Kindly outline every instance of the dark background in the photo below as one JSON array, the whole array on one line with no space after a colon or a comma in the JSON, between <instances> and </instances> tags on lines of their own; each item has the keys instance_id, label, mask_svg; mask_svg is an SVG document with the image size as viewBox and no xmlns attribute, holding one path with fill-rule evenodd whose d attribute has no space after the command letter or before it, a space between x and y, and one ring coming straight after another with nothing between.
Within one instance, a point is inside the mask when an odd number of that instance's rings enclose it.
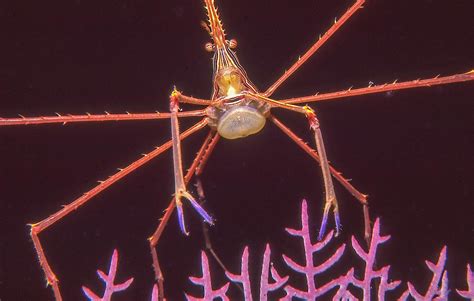
<instances>
[{"instance_id":1,"label":"dark background","mask_svg":"<svg viewBox=\"0 0 474 301\"><path fill-rule=\"evenodd\" d=\"M0 4L0 29L2 40L0 51L0 117L51 115L59 113L143 112L166 111L173 84L189 95L206 98L211 94L211 57L202 47L210 39L198 23L205 18L202 1L80 1L5 1ZM416 282L417 288L425 291L431 276L423 260L436 260L443 245L447 244L450 288L465 288L466 263L474 264L474 212L472 182L472 102L474 82L357 97L312 105L319 114L330 160L363 192L370 195L372 217L381 217L383 233L391 233L392 239L379 253L380 266L392 263L392 278ZM38 265L26 224L41 220L116 171L170 138L169 123L165 120L82 124L0 127L0 300L52 300L52 294ZM474 68L472 14L474 7L472 0L444 1L388 1L370 0L314 57L273 96L278 99L363 86L382 83L462 73ZM314 228L320 219L323 195L319 166L270 123L258 135L235 141L221 140L209 162L203 180L208 200L205 206L218 222L211 232L215 248L234 273L239 270L242 248L249 244L251 265L256 282L265 243L270 241L277 266L285 275L280 254L302 255L300 242L285 235L284 228L299 226L300 200L307 197ZM61 281L64 300L84 300L80 288L83 283L96 291L103 286L95 276L96 267L105 269L114 248L120 249L119 281L134 275L135 281L131 288L114 300L148 300L153 280L147 237L153 232L173 192L172 163L170 151L131 174L40 236L51 264ZM263 91L328 28L336 16L341 16L354 1L244 1L217 1L229 37L239 40L238 55L253 82ZM166 278L166 293L170 300L184 300L182 292L195 292L186 277L199 274L202 233L196 213L188 206L185 211L191 236L186 239L179 231L174 213L158 248ZM350 235L363 236L361 206L337 183L344 232L337 244L349 241ZM313 146L305 119L292 112L273 111ZM206 131L183 142L184 163L188 167ZM224 283L220 269L212 270L219 284ZM192 124L187 120L182 122L183 129ZM348 248L346 258L353 256Z\"/></svg>"}]
</instances>

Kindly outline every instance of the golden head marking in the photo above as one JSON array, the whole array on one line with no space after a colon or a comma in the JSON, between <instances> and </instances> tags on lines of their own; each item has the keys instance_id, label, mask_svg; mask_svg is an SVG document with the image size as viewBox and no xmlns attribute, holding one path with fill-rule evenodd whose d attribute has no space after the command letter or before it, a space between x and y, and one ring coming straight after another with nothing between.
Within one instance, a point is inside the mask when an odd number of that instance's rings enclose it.
<instances>
[{"instance_id":1,"label":"golden head marking","mask_svg":"<svg viewBox=\"0 0 474 301\"><path fill-rule=\"evenodd\" d=\"M219 97L229 97L240 93L245 90L256 93L258 91L248 78L246 72L240 64L235 53L232 49L237 46L236 40L226 40L222 23L219 17L213 0L204 0L209 20L209 25L203 23L203 26L210 35L214 43L210 43L206 44L206 50L214 52L213 62L214 80L214 89L212 98L215 99Z\"/></svg>"}]
</instances>

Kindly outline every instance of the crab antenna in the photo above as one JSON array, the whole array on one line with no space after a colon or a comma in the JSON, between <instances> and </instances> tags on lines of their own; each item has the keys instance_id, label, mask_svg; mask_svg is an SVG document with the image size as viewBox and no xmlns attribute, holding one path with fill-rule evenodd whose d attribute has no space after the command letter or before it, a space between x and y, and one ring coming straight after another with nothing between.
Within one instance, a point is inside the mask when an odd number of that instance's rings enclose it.
<instances>
[{"instance_id":1,"label":"crab antenna","mask_svg":"<svg viewBox=\"0 0 474 301\"><path fill-rule=\"evenodd\" d=\"M226 46L225 38L225 33L223 28L222 23L218 15L217 10L214 4L214 0L204 0L207 13L209 20L210 34L214 42L216 48L222 48Z\"/></svg>"}]
</instances>

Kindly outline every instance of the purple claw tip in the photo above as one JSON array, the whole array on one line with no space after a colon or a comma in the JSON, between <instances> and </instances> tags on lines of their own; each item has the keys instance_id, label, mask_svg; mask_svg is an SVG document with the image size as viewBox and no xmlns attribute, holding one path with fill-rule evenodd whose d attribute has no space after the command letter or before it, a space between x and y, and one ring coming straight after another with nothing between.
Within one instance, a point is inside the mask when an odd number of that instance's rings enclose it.
<instances>
[{"instance_id":1,"label":"purple claw tip","mask_svg":"<svg viewBox=\"0 0 474 301\"><path fill-rule=\"evenodd\" d=\"M200 215L201 215L205 222L206 222L211 225L213 225L214 224L213 219L198 203L194 200L190 200L191 204Z\"/></svg>"},{"instance_id":2,"label":"purple claw tip","mask_svg":"<svg viewBox=\"0 0 474 301\"><path fill-rule=\"evenodd\" d=\"M338 212L336 212L334 213L335 217L336 231L336 236L338 236L342 228L342 226L340 222L340 217Z\"/></svg>"},{"instance_id":3,"label":"purple claw tip","mask_svg":"<svg viewBox=\"0 0 474 301\"><path fill-rule=\"evenodd\" d=\"M323 239L325 232L325 230L327 222L327 218L328 218L326 214L324 214L321 224L320 230L318 236L318 241L321 241Z\"/></svg>"},{"instance_id":4,"label":"purple claw tip","mask_svg":"<svg viewBox=\"0 0 474 301\"><path fill-rule=\"evenodd\" d=\"M178 216L178 220L181 232L188 237L189 233L186 229L184 218L184 214L183 211L182 206L177 206Z\"/></svg>"}]
</instances>

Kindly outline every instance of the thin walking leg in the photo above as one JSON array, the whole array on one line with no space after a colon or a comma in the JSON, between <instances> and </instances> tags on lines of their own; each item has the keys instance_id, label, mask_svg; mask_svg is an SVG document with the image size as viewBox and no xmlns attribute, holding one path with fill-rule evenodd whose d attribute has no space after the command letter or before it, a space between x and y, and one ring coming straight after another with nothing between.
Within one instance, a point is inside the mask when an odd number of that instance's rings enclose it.
<instances>
[{"instance_id":1,"label":"thin walking leg","mask_svg":"<svg viewBox=\"0 0 474 301\"><path fill-rule=\"evenodd\" d=\"M322 134L320 129L319 122L313 109L308 106L301 107L296 105L283 103L255 93L247 93L249 98L259 100L267 103L275 107L280 107L289 110L304 114L307 117L310 127L314 133L317 150L320 160L320 164L323 176L325 193L325 204L323 217L318 237L319 241L323 238L327 222L329 211L332 207L334 212L336 231L336 237L341 229L338 205L332 181L331 173L325 150Z\"/></svg>"},{"instance_id":2,"label":"thin walking leg","mask_svg":"<svg viewBox=\"0 0 474 301\"><path fill-rule=\"evenodd\" d=\"M212 246L212 243L210 238L208 225L205 223L202 224L203 228L203 234L205 241L205 248L214 258L218 264L224 271L228 271L228 270L220 258L214 250ZM206 200L204 192L200 178L196 175L196 189L198 193L198 199L200 203L200 204L204 204Z\"/></svg>"},{"instance_id":3,"label":"thin walking leg","mask_svg":"<svg viewBox=\"0 0 474 301\"><path fill-rule=\"evenodd\" d=\"M334 23L324 35L319 37L319 38L304 55L299 58L283 75L264 92L264 95L268 97L272 95L277 88L284 82L316 52L320 47L324 45L337 30L364 4L365 0L357 0L343 15L339 20L335 20Z\"/></svg>"},{"instance_id":4,"label":"thin walking leg","mask_svg":"<svg viewBox=\"0 0 474 301\"><path fill-rule=\"evenodd\" d=\"M216 145L220 138L220 135L217 133L215 133L214 136L209 144L208 148L206 149L205 153L201 159L196 169L195 174L196 176L200 176L201 175L206 164Z\"/></svg>"},{"instance_id":5,"label":"thin walking leg","mask_svg":"<svg viewBox=\"0 0 474 301\"><path fill-rule=\"evenodd\" d=\"M175 89L170 96L171 130L173 145L173 160L175 184L175 200L178 213L178 218L181 231L186 235L190 234L186 231L182 202L182 197L188 200L194 208L208 224L213 224L212 218L199 204L191 194L187 191L182 168L182 164L181 145L179 137L179 126L177 114L179 109L179 93Z\"/></svg>"},{"instance_id":6,"label":"thin walking leg","mask_svg":"<svg viewBox=\"0 0 474 301\"><path fill-rule=\"evenodd\" d=\"M198 198L200 205L204 204L206 200L203 187L201 182L200 177L206 164L218 141L220 137L220 135L216 133L213 138L206 151L206 152L200 161L198 166L195 171L196 181L196 189L198 194ZM228 271L226 266L214 250L209 232L209 228L208 224L203 222L202 224L203 230L203 234L205 241L205 248L212 256L216 261L221 268L226 272ZM236 284L239 290L243 292L242 287Z\"/></svg>"},{"instance_id":7,"label":"thin walking leg","mask_svg":"<svg viewBox=\"0 0 474 301\"><path fill-rule=\"evenodd\" d=\"M320 159L320 164L322 172L324 182L325 192L325 204L324 209L323 216L318 237L318 240L322 240L325 233L325 230L330 209L333 208L333 211L335 220L336 232L335 236L338 236L341 228L338 204L335 193L331 175L328 161L326 153L319 121L314 111L308 109L307 118L311 129L313 130L317 149Z\"/></svg>"},{"instance_id":8,"label":"thin walking leg","mask_svg":"<svg viewBox=\"0 0 474 301\"><path fill-rule=\"evenodd\" d=\"M131 113L113 114L106 112L103 114L97 114L71 115L72 114L62 115L56 112L56 116L50 116L28 117L22 116L15 118L0 118L0 126L23 125L58 123L62 123L64 125L68 123L83 122L93 122L116 121L145 120L167 119L171 117L171 113L162 113L158 112L150 113ZM206 115L205 109L201 110L196 110L184 112L178 112L177 117L197 117Z\"/></svg>"},{"instance_id":9,"label":"thin walking leg","mask_svg":"<svg viewBox=\"0 0 474 301\"><path fill-rule=\"evenodd\" d=\"M334 92L318 94L309 96L299 97L281 100L282 103L291 104L297 104L321 101L364 95L376 93L421 87L429 87L439 85L462 82L470 81L474 80L474 69L466 73L440 77L439 76L429 79L418 79L410 81L400 82L395 81L392 83L387 83L380 85L369 85L368 87L353 89L351 88L344 90Z\"/></svg>"},{"instance_id":10,"label":"thin walking leg","mask_svg":"<svg viewBox=\"0 0 474 301\"><path fill-rule=\"evenodd\" d=\"M149 242L150 251L152 256L153 266L155 274L155 278L158 284L159 288L159 299L160 301L164 299L164 277L161 269L159 263L158 254L156 250L156 247L163 232L176 206L175 196L173 197L168 206L165 210L162 218L154 233L148 238ZM213 136L213 132L211 131L206 138L187 172L184 178L184 183L188 184L196 170L208 147L211 142Z\"/></svg>"},{"instance_id":11,"label":"thin walking leg","mask_svg":"<svg viewBox=\"0 0 474 301\"><path fill-rule=\"evenodd\" d=\"M319 126L319 122L313 109L308 106L301 107L296 105L283 103L255 93L247 93L249 98L259 100L267 103L275 107L280 107L289 110L304 114L307 117L310 127L314 133L317 150L320 160L320 165L322 170L325 192L325 201L324 212L319 234L317 239L321 240L325 232L329 211L332 207L334 212L336 231L336 237L339 233L340 229L340 221L337 201L332 181L331 173L325 150L322 134Z\"/></svg>"},{"instance_id":12,"label":"thin walking leg","mask_svg":"<svg viewBox=\"0 0 474 301\"><path fill-rule=\"evenodd\" d=\"M100 184L91 189L75 200L47 218L37 223L30 224L31 228L30 234L42 269L45 274L48 285L51 285L53 290L56 301L60 301L62 299L59 287L59 281L52 269L47 259L40 240L39 238L39 234L89 201L93 197L109 187L116 182L173 146L173 142L171 140L156 148L156 149L122 169L105 180L100 182ZM184 132L180 137L180 139L184 139L207 125L207 121L204 119Z\"/></svg>"},{"instance_id":13,"label":"thin walking leg","mask_svg":"<svg viewBox=\"0 0 474 301\"><path fill-rule=\"evenodd\" d=\"M361 193L346 179L333 167L329 164L329 168L332 175L337 181L341 183L344 188L348 191L363 205L364 223L364 236L366 241L370 241L371 227L368 205L367 195ZM290 129L286 126L278 119L274 116L270 114L269 119L300 147L312 157L316 161L320 163L320 158L317 152L309 146Z\"/></svg>"},{"instance_id":14,"label":"thin walking leg","mask_svg":"<svg viewBox=\"0 0 474 301\"><path fill-rule=\"evenodd\" d=\"M205 247L206 251L210 253L215 260L224 272L228 272L227 268L221 259L217 254L213 247L212 242L209 231L209 227L206 223L202 223L203 234L205 242ZM198 195L198 199L201 205L205 203L207 201L206 200L203 187L200 178L197 174L197 171L196 173L196 188ZM236 286L243 294L244 292L242 286L237 284L233 282L232 284Z\"/></svg>"},{"instance_id":15,"label":"thin walking leg","mask_svg":"<svg viewBox=\"0 0 474 301\"><path fill-rule=\"evenodd\" d=\"M218 141L220 137L220 135L216 133L211 142L195 171L196 181L196 187L198 195L199 200L201 204L205 203L205 196L203 187L200 178L203 172L203 170ZM214 250L211 241L209 233L208 225L205 223L203 223L203 233L205 241L205 247L207 251L211 253L211 254L219 265L224 271L228 271L222 261Z\"/></svg>"}]
</instances>

